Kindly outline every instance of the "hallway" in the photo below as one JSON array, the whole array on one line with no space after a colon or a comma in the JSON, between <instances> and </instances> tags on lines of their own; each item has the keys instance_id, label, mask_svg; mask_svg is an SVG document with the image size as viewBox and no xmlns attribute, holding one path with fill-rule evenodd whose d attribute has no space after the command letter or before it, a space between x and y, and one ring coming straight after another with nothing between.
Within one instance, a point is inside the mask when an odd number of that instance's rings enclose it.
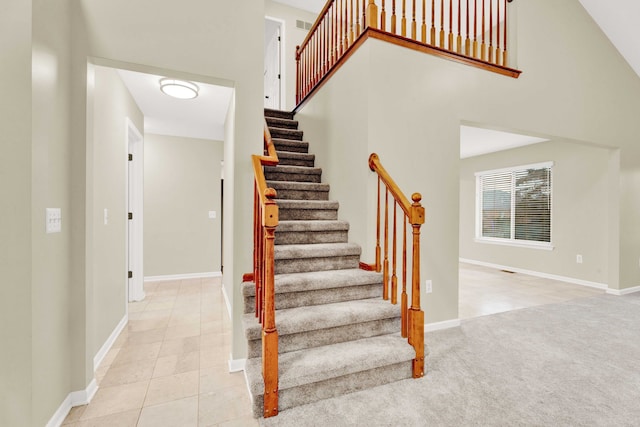
<instances>
[{"instance_id":1,"label":"hallway","mask_svg":"<svg viewBox=\"0 0 640 427\"><path fill-rule=\"evenodd\" d=\"M258 426L257 421L252 418L243 372L229 374L228 363L231 342L230 325L221 288L221 278L198 279L145 283L146 300L129 304L129 323L105 358L96 375L99 388L90 405L73 408L63 424L76 427L99 426L209 427Z\"/></svg>"}]
</instances>

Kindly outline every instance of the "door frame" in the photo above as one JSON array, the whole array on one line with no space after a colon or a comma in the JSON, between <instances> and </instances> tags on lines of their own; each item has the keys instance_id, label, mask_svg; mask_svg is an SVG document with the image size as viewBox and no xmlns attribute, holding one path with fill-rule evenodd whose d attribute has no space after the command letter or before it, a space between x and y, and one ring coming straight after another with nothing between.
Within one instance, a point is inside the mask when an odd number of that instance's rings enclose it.
<instances>
[{"instance_id":1,"label":"door frame","mask_svg":"<svg viewBox=\"0 0 640 427\"><path fill-rule=\"evenodd\" d=\"M126 284L127 302L140 301L145 298L144 287L143 250L143 222L144 160L144 151L143 136L132 121L127 117L125 127L127 155L132 154L132 160L127 161L126 199L127 213L132 212L133 220L127 220L126 235L127 259ZM132 278L128 277L128 271L132 271Z\"/></svg>"}]
</instances>

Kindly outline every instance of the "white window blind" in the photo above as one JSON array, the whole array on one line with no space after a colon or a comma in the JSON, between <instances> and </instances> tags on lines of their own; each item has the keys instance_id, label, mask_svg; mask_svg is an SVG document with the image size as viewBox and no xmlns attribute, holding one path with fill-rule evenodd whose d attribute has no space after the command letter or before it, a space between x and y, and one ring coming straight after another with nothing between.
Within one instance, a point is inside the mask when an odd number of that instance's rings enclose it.
<instances>
[{"instance_id":1,"label":"white window blind","mask_svg":"<svg viewBox=\"0 0 640 427\"><path fill-rule=\"evenodd\" d=\"M481 239L508 242L529 242L533 244L551 244L552 178L552 163L539 164L499 170L482 172L477 173L477 197L478 201L477 230L477 238Z\"/></svg>"}]
</instances>

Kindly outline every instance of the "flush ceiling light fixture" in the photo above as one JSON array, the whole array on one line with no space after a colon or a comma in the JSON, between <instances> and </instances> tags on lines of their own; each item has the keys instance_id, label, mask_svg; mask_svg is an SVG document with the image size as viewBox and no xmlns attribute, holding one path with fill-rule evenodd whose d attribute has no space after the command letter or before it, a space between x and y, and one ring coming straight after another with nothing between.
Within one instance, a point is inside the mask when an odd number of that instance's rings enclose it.
<instances>
[{"instance_id":1,"label":"flush ceiling light fixture","mask_svg":"<svg viewBox=\"0 0 640 427\"><path fill-rule=\"evenodd\" d=\"M191 82L176 79L168 78L162 78L159 82L160 86L160 90L164 93L175 98L182 99L193 99L198 96L199 88L197 85Z\"/></svg>"}]
</instances>

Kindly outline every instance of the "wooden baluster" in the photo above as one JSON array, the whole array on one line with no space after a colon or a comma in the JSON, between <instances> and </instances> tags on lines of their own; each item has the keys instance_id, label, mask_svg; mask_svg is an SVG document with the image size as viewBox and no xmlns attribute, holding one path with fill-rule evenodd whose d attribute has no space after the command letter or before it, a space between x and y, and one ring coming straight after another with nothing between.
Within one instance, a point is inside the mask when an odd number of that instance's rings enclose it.
<instances>
[{"instance_id":1,"label":"wooden baluster","mask_svg":"<svg viewBox=\"0 0 640 427\"><path fill-rule=\"evenodd\" d=\"M385 205L384 228L384 249L383 272L383 299L388 300L389 298L389 268L388 251L389 247L388 234L388 195L389 191L385 183Z\"/></svg>"},{"instance_id":2,"label":"wooden baluster","mask_svg":"<svg viewBox=\"0 0 640 427\"><path fill-rule=\"evenodd\" d=\"M449 23L448 44L448 48L450 51L454 51L454 47L453 42L454 42L453 23L453 0L449 0Z\"/></svg>"},{"instance_id":3,"label":"wooden baluster","mask_svg":"<svg viewBox=\"0 0 640 427\"><path fill-rule=\"evenodd\" d=\"M422 43L427 44L427 36L426 15L426 0L422 0L422 16L421 35L421 39Z\"/></svg>"},{"instance_id":4,"label":"wooden baluster","mask_svg":"<svg viewBox=\"0 0 640 427\"><path fill-rule=\"evenodd\" d=\"M366 8L367 0L362 0L362 31L364 31L365 30L367 26L366 13Z\"/></svg>"},{"instance_id":5,"label":"wooden baluster","mask_svg":"<svg viewBox=\"0 0 640 427\"><path fill-rule=\"evenodd\" d=\"M341 2L345 0L336 0L336 4L338 5L338 17L339 23L338 30L339 54L338 58L340 58L342 55L344 51L343 38L343 17L341 3Z\"/></svg>"},{"instance_id":6,"label":"wooden baluster","mask_svg":"<svg viewBox=\"0 0 640 427\"><path fill-rule=\"evenodd\" d=\"M394 197L393 212L393 225L392 246L393 250L392 255L392 265L391 288L391 303L395 305L397 302L397 278L396 274L397 268L397 219L396 221L397 213L397 203Z\"/></svg>"},{"instance_id":7,"label":"wooden baluster","mask_svg":"<svg viewBox=\"0 0 640 427\"><path fill-rule=\"evenodd\" d=\"M477 10L477 0L474 0L474 35L472 47L472 55L475 59L479 56L477 51L478 47L477 36L477 17L478 19Z\"/></svg>"},{"instance_id":8,"label":"wooden baluster","mask_svg":"<svg viewBox=\"0 0 640 427\"><path fill-rule=\"evenodd\" d=\"M349 46L353 43L354 39L354 27L355 25L353 13L353 1L355 0L350 0L350 4L349 23L349 33L348 44Z\"/></svg>"},{"instance_id":9,"label":"wooden baluster","mask_svg":"<svg viewBox=\"0 0 640 427\"><path fill-rule=\"evenodd\" d=\"M264 324L264 242L264 233L261 220L262 216L262 207L260 199L258 202L259 209L258 230L258 274L256 278L258 281L257 288L259 292L256 296L258 299L258 319L260 324Z\"/></svg>"},{"instance_id":10,"label":"wooden baluster","mask_svg":"<svg viewBox=\"0 0 640 427\"><path fill-rule=\"evenodd\" d=\"M486 51L485 36L486 32L485 27L485 0L482 0L482 9L481 22L482 26L481 31L481 37L482 37L480 49L481 51L480 58L483 62L484 61L486 60Z\"/></svg>"},{"instance_id":11,"label":"wooden baluster","mask_svg":"<svg viewBox=\"0 0 640 427\"><path fill-rule=\"evenodd\" d=\"M396 0L393 0L392 2L392 6L391 25L391 31L394 35L395 34L397 33L396 24L396 18L397 20L396 13Z\"/></svg>"},{"instance_id":12,"label":"wooden baluster","mask_svg":"<svg viewBox=\"0 0 640 427\"><path fill-rule=\"evenodd\" d=\"M501 61L502 57L500 41L500 0L498 0L497 3L497 8L496 35L497 43L495 55L496 55L495 61L497 65L501 65Z\"/></svg>"},{"instance_id":13,"label":"wooden baluster","mask_svg":"<svg viewBox=\"0 0 640 427\"><path fill-rule=\"evenodd\" d=\"M416 0L413 0L412 5L412 14L411 33L411 37L414 41L415 40L417 39L416 26Z\"/></svg>"},{"instance_id":14,"label":"wooden baluster","mask_svg":"<svg viewBox=\"0 0 640 427\"><path fill-rule=\"evenodd\" d=\"M507 44L507 17L508 15L507 0L504 0L504 9L505 13L504 18L504 43L503 60L502 65L506 67L508 66Z\"/></svg>"},{"instance_id":15,"label":"wooden baluster","mask_svg":"<svg viewBox=\"0 0 640 427\"><path fill-rule=\"evenodd\" d=\"M313 34L309 41L310 51L310 90L312 90L315 84L316 80L316 71L315 56L316 50L315 41L315 37Z\"/></svg>"},{"instance_id":16,"label":"wooden baluster","mask_svg":"<svg viewBox=\"0 0 640 427\"><path fill-rule=\"evenodd\" d=\"M366 25L369 27L376 29L377 27L378 18L378 14L377 5L375 4L375 0L369 0L369 1L366 14L367 18Z\"/></svg>"},{"instance_id":17,"label":"wooden baluster","mask_svg":"<svg viewBox=\"0 0 640 427\"><path fill-rule=\"evenodd\" d=\"M343 39L344 51L346 51L349 46L349 27L348 6L348 2L351 0L343 0L344 12L344 30Z\"/></svg>"},{"instance_id":18,"label":"wooden baluster","mask_svg":"<svg viewBox=\"0 0 640 427\"><path fill-rule=\"evenodd\" d=\"M259 226L258 219L260 218L259 213L259 206L260 208L259 199L258 188L257 183L254 183L254 195L253 238L253 276L255 291L255 317L259 317L259 299L258 297L259 293L258 282L259 284L258 275L258 270L259 266L258 259L258 240Z\"/></svg>"},{"instance_id":19,"label":"wooden baluster","mask_svg":"<svg viewBox=\"0 0 640 427\"><path fill-rule=\"evenodd\" d=\"M356 20L356 34L358 37L361 33L360 19L359 6L359 1L361 0L356 0L356 6L355 10Z\"/></svg>"},{"instance_id":20,"label":"wooden baluster","mask_svg":"<svg viewBox=\"0 0 640 427\"><path fill-rule=\"evenodd\" d=\"M458 53L462 53L462 47L461 28L461 19L462 15L461 6L461 0L458 0L458 31L456 41L456 52Z\"/></svg>"},{"instance_id":21,"label":"wooden baluster","mask_svg":"<svg viewBox=\"0 0 640 427\"><path fill-rule=\"evenodd\" d=\"M406 37L406 0L402 0L402 9L401 28L401 36Z\"/></svg>"},{"instance_id":22,"label":"wooden baluster","mask_svg":"<svg viewBox=\"0 0 640 427\"><path fill-rule=\"evenodd\" d=\"M328 52L327 43L327 25L326 14L321 23L322 29L322 38L321 36L322 42L322 75L326 74L328 68L327 59L327 50Z\"/></svg>"},{"instance_id":23,"label":"wooden baluster","mask_svg":"<svg viewBox=\"0 0 640 427\"><path fill-rule=\"evenodd\" d=\"M441 0L441 11L440 9L441 14L440 25L439 42L439 46L440 48L444 49L445 45L445 41L444 20L444 0Z\"/></svg>"},{"instance_id":24,"label":"wooden baluster","mask_svg":"<svg viewBox=\"0 0 640 427\"><path fill-rule=\"evenodd\" d=\"M386 29L386 15L385 4L385 0L382 0L381 6L380 21L380 29L383 31L387 30Z\"/></svg>"},{"instance_id":25,"label":"wooden baluster","mask_svg":"<svg viewBox=\"0 0 640 427\"><path fill-rule=\"evenodd\" d=\"M430 39L430 44L435 47L437 43L436 38L435 17L435 0L432 0L431 5L431 18Z\"/></svg>"},{"instance_id":26,"label":"wooden baluster","mask_svg":"<svg viewBox=\"0 0 640 427\"><path fill-rule=\"evenodd\" d=\"M424 208L420 205L421 195L415 192L412 196L411 216L410 221L412 225L413 232L412 253L412 300L409 318L410 325L409 342L413 345L416 355L413 364L413 377L418 378L424 376L424 313L421 309L420 302L420 227L424 220Z\"/></svg>"},{"instance_id":27,"label":"wooden baluster","mask_svg":"<svg viewBox=\"0 0 640 427\"><path fill-rule=\"evenodd\" d=\"M333 2L333 10L334 26L333 30L334 46L334 64L338 61L339 57L338 32L339 34L338 27L338 19L337 6L337 2Z\"/></svg>"},{"instance_id":28,"label":"wooden baluster","mask_svg":"<svg viewBox=\"0 0 640 427\"><path fill-rule=\"evenodd\" d=\"M466 29L465 50L465 54L466 56L470 56L471 51L470 40L470 21L469 0L466 0Z\"/></svg>"},{"instance_id":29,"label":"wooden baluster","mask_svg":"<svg viewBox=\"0 0 640 427\"><path fill-rule=\"evenodd\" d=\"M402 337L407 338L408 334L408 298L406 290L407 280L407 218L403 213L403 238L402 261L402 284L401 307L401 333Z\"/></svg>"},{"instance_id":30,"label":"wooden baluster","mask_svg":"<svg viewBox=\"0 0 640 427\"><path fill-rule=\"evenodd\" d=\"M301 90L302 86L300 85L302 78L302 73L300 67L300 46L296 46L296 104L299 104L301 100L302 102Z\"/></svg>"},{"instance_id":31,"label":"wooden baluster","mask_svg":"<svg viewBox=\"0 0 640 427\"><path fill-rule=\"evenodd\" d=\"M493 62L493 0L489 0L489 56L487 59L488 62Z\"/></svg>"},{"instance_id":32,"label":"wooden baluster","mask_svg":"<svg viewBox=\"0 0 640 427\"><path fill-rule=\"evenodd\" d=\"M381 272L381 248L380 244L381 228L380 222L381 216L380 201L381 203L381 193L380 189L381 181L380 177L378 175L377 198L377 209L376 222L377 226L376 233L375 263L376 268L376 272Z\"/></svg>"}]
</instances>

